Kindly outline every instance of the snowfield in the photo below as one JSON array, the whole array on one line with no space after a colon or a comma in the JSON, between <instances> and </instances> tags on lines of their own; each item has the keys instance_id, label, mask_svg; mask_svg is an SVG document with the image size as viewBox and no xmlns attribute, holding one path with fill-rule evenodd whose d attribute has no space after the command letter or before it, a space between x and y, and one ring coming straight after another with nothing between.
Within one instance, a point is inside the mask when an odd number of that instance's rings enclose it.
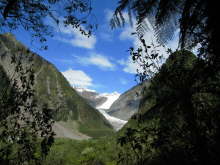
<instances>
[{"instance_id":1,"label":"snowfield","mask_svg":"<svg viewBox=\"0 0 220 165\"><path fill-rule=\"evenodd\" d=\"M100 105L96 107L93 108L96 108L101 114L102 112L102 114L110 123L116 131L120 130L127 122L127 121L119 119L119 118L114 117L110 115L106 112L117 99L118 99L120 95L121 94L117 92L109 93L105 93L99 94L94 90L87 89L81 88L76 88L75 86L75 89L79 92L92 92L97 93L97 96L95 96L96 98L101 97L105 97L107 100L103 103Z\"/></svg>"},{"instance_id":2,"label":"snowfield","mask_svg":"<svg viewBox=\"0 0 220 165\"><path fill-rule=\"evenodd\" d=\"M108 100L101 105L95 108L100 109L105 109L105 110L109 109L114 102L115 101L119 98L120 94L118 92L115 92L111 93L106 93L100 94L100 97L106 97L107 99Z\"/></svg>"},{"instance_id":3,"label":"snowfield","mask_svg":"<svg viewBox=\"0 0 220 165\"><path fill-rule=\"evenodd\" d=\"M115 101L119 98L120 94L116 92L112 92L114 93L108 93L100 94L100 96L105 97L108 99L101 105L95 108L98 109L103 115L110 123L116 131L120 130L127 122L128 121L122 120L121 119L108 115L110 114L106 113L106 109L107 111Z\"/></svg>"},{"instance_id":4,"label":"snowfield","mask_svg":"<svg viewBox=\"0 0 220 165\"><path fill-rule=\"evenodd\" d=\"M111 116L104 111L106 110L98 109L100 113L104 114L103 115L110 123L116 131L120 130L127 122L127 121L119 119L115 117Z\"/></svg>"}]
</instances>

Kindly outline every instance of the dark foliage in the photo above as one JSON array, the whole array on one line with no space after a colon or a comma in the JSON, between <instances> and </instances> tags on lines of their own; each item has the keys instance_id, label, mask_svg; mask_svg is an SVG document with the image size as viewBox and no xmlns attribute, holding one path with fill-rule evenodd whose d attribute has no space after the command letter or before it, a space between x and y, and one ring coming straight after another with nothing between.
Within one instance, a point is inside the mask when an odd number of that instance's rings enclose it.
<instances>
[{"instance_id":1,"label":"dark foliage","mask_svg":"<svg viewBox=\"0 0 220 165\"><path fill-rule=\"evenodd\" d=\"M209 66L204 67L205 60L199 60L191 53L187 51L180 51L172 53L166 63L161 67L160 71L151 81L151 85L142 102L151 100L151 105L144 106L144 103L140 109L140 115L136 119L138 123L138 127L132 128L128 128L123 136L118 139L120 146L122 146L122 151L120 155L119 164L181 164L216 165L220 163L219 155L220 153L219 147L220 117L219 107L220 109L220 82L220 72L213 73L211 77L206 75L206 74L210 75Z\"/></svg>"},{"instance_id":2,"label":"dark foliage","mask_svg":"<svg viewBox=\"0 0 220 165\"><path fill-rule=\"evenodd\" d=\"M115 11L113 18L111 22L112 27L120 26L125 23L123 17L122 12L126 10L133 13L137 19L137 26L136 33L142 44L136 51L131 47L130 52L134 61L138 63L143 70L136 75L142 83L146 79L151 79L151 84L141 103L139 114L132 118L137 121L137 126L131 129L129 128L125 131L125 135L119 138L119 143L122 147L122 151L119 155L119 164L205 164L219 164L219 137L220 115L219 111L220 107L219 102L220 98L219 85L220 80L219 65L217 24L214 15L217 15L217 2L205 0L125 0L121 0L118 7ZM171 54L166 63L161 67L157 67L157 61L160 56L158 52L153 52L143 38L147 24L145 22L146 17L151 23L155 31L158 41L163 44L172 38L175 31L179 28L180 32L179 47L181 51L173 53L169 48L168 53ZM183 49L190 49L200 44L198 59L189 52Z\"/></svg>"},{"instance_id":3,"label":"dark foliage","mask_svg":"<svg viewBox=\"0 0 220 165\"><path fill-rule=\"evenodd\" d=\"M127 10L129 14L134 13L138 25L136 30L139 36L142 36L146 28L145 18L148 18L152 25L156 33L157 38L160 43L164 44L173 37L175 31L179 28L180 30L180 36L179 43L181 49L188 49L200 44L200 56L206 59L208 63L215 67L219 70L220 62L218 54L218 45L219 41L218 34L218 27L216 19L216 15L218 15L218 5L217 1L201 0L120 0L118 6L115 11L113 18L111 21L111 26L114 27L123 25L125 23L122 12Z\"/></svg>"},{"instance_id":4,"label":"dark foliage","mask_svg":"<svg viewBox=\"0 0 220 165\"><path fill-rule=\"evenodd\" d=\"M146 80L151 79L159 70L163 62L165 61L163 53L162 55L158 49L159 46L160 48L160 45L156 45L153 43L152 43L149 45L148 46L142 35L139 39L142 45L137 48L137 50L136 50L132 47L129 48L130 56L131 56L134 63L136 63L139 69L137 69L136 80L138 83L142 83ZM171 53L172 52L169 48L167 52L167 53Z\"/></svg>"},{"instance_id":5,"label":"dark foliage","mask_svg":"<svg viewBox=\"0 0 220 165\"><path fill-rule=\"evenodd\" d=\"M90 36L92 31L98 26L95 23L91 18L91 4L90 0L34 0L36 1L30 0L0 0L0 21L1 31L5 30L14 30L18 28L23 28L31 33L32 37L37 38L43 43L47 41L47 36L53 36L53 32L50 26L47 22L51 19L58 25L60 24L64 24L64 26L68 26L79 29L80 32L84 35ZM43 46L44 49L47 49L47 46Z\"/></svg>"},{"instance_id":6,"label":"dark foliage","mask_svg":"<svg viewBox=\"0 0 220 165\"><path fill-rule=\"evenodd\" d=\"M38 108L38 103L34 99L34 92L33 88L34 82L34 76L30 58L30 66L26 67L22 64L20 60L14 55L11 59L11 63L15 68L14 72L9 79L7 75L6 75L2 66L0 66L1 81L0 84L0 164L11 164L9 165L17 164L15 165L24 164L41 164L41 160L45 158L53 142L53 138L54 134L52 130L52 110L48 109L46 105L42 108Z\"/></svg>"}]
</instances>

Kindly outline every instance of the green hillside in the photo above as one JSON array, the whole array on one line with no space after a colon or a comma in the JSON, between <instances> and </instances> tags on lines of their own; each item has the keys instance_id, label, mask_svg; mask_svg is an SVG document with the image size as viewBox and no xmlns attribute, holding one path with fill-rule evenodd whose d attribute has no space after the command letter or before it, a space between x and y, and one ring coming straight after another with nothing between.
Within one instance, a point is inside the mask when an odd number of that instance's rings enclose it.
<instances>
[{"instance_id":1,"label":"green hillside","mask_svg":"<svg viewBox=\"0 0 220 165\"><path fill-rule=\"evenodd\" d=\"M113 137L105 137L103 138L95 139L80 141L69 139L56 139L55 142L51 148L50 152L46 159L43 163L45 165L116 165L117 163L117 152L116 139Z\"/></svg>"},{"instance_id":2,"label":"green hillside","mask_svg":"<svg viewBox=\"0 0 220 165\"><path fill-rule=\"evenodd\" d=\"M160 70L151 81L151 83L144 96L140 104L139 113L134 116L119 133L118 143L121 149L119 151L121 160L119 164L124 165L138 165L143 164L154 165L187 164L210 164L218 158L215 151L218 151L219 141L219 127L218 127L220 119L219 108L220 99L219 90L220 78L219 73L210 73L205 66L203 60L199 60L191 52L183 50L175 52L170 56ZM212 74L212 78L206 79L207 74Z\"/></svg>"},{"instance_id":3,"label":"green hillside","mask_svg":"<svg viewBox=\"0 0 220 165\"><path fill-rule=\"evenodd\" d=\"M17 61L21 61L22 65L26 68L33 68L35 77L35 84L34 88L36 92L36 99L40 105L47 104L50 108L54 109L54 119L57 121L62 121L66 122L65 126L66 126L71 130L76 130L82 133L92 137L97 137L111 134L113 132L112 128L106 119L96 110L89 105L87 103L83 98L79 96L76 92L70 85L64 77L56 68L56 67L38 55L32 52L26 48L19 42L10 34L0 35L0 63L3 67L9 77L14 73L15 67L10 62L13 55Z\"/></svg>"}]
</instances>

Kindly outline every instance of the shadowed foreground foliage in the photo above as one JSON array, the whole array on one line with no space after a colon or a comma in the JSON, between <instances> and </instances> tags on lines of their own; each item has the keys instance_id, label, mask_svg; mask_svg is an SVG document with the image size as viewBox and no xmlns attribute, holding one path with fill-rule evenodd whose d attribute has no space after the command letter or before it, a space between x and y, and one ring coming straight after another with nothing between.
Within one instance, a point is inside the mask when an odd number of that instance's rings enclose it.
<instances>
[{"instance_id":1,"label":"shadowed foreground foliage","mask_svg":"<svg viewBox=\"0 0 220 165\"><path fill-rule=\"evenodd\" d=\"M29 67L33 72L34 79L33 90L35 90L34 97L37 101L39 110L41 109L45 103L48 107L48 108L53 109L52 113L54 121L63 121L67 123L69 128L78 131L91 137L99 137L105 135L109 135L114 132L110 124L106 120L98 111L93 108L81 97L77 93L68 82L63 75L59 72L55 66L27 48L20 42L10 33L0 34L0 62L4 67L5 71L11 76L13 76L11 73L15 72L15 67L9 62L11 57L14 56L17 63L19 62L25 67L23 72L26 72L25 68ZM28 59L32 59L31 61Z\"/></svg>"},{"instance_id":2,"label":"shadowed foreground foliage","mask_svg":"<svg viewBox=\"0 0 220 165\"><path fill-rule=\"evenodd\" d=\"M126 128L122 132L122 136L117 140L121 147L121 151L119 155L119 164L133 165L154 164L185 164L196 164L200 165L205 164L216 165L220 163L219 155L220 153L219 147L220 147L220 127L220 72L212 73L208 72L211 71L204 66L204 61L195 57L192 53L182 50L173 53L161 68L159 73L151 80L151 84L145 93L143 100L142 100L139 112L128 124ZM212 75L212 77L209 77L205 74Z\"/></svg>"},{"instance_id":3,"label":"shadowed foreground foliage","mask_svg":"<svg viewBox=\"0 0 220 165\"><path fill-rule=\"evenodd\" d=\"M50 111L45 104L41 109L37 108L37 104L33 97L34 93L32 86L33 86L33 80L32 70L27 69L25 70L19 61L15 62L12 57L12 62L10 63L15 63L16 69L13 74L17 76L9 79L1 65L0 66L0 77L1 81L0 86L0 164L9 165L32 164L41 164L41 160L45 158L53 141L54 134L52 130L52 125L53 121ZM37 151L39 154L36 155Z\"/></svg>"},{"instance_id":4,"label":"shadowed foreground foliage","mask_svg":"<svg viewBox=\"0 0 220 165\"><path fill-rule=\"evenodd\" d=\"M97 27L91 14L92 9L91 4L91 0L34 0L36 1L30 0L0 0L0 32L7 32L12 30L23 29L28 32L29 32L33 39L37 39L42 43L46 42L48 36L53 37L54 33L52 25L59 26L59 25L79 30L81 34L89 37L94 29L98 28ZM47 49L48 45L42 45L42 49Z\"/></svg>"},{"instance_id":5,"label":"shadowed foreground foliage","mask_svg":"<svg viewBox=\"0 0 220 165\"><path fill-rule=\"evenodd\" d=\"M117 138L117 144L115 138L104 138L95 140L79 141L61 139L57 140L45 162L47 164L74 164L97 165L119 164L122 165L174 165L179 164L183 165L190 164L206 165L208 164L215 165L219 164L219 128L220 122L219 106L220 100L219 89L220 76L217 72L214 77L207 79L203 79L204 75L204 70L209 71L204 67L204 62L188 51L178 51L173 53L161 68L159 73L150 81L150 86L144 92L144 97L141 102L139 113L133 116L126 126L119 133L119 138Z\"/></svg>"},{"instance_id":6,"label":"shadowed foreground foliage","mask_svg":"<svg viewBox=\"0 0 220 165\"><path fill-rule=\"evenodd\" d=\"M218 1L202 0L119 0L118 6L115 10L111 23L112 27L120 26L125 24L125 20L123 14L123 12L127 11L130 18L134 15L137 22L137 26L136 31L139 37L143 36L146 31L149 30L149 26L146 22L146 18L150 22L155 32L155 35L160 44L166 44L170 40L172 40L174 35L176 31L179 31L179 44L181 49L189 49L195 47L198 43L200 47L199 51L199 55L206 59L208 63L214 67L219 70L219 58L220 58L218 54L219 50L218 46L219 41L218 32L219 26L216 21L216 15L218 15ZM151 43L147 43L148 45Z\"/></svg>"}]
</instances>

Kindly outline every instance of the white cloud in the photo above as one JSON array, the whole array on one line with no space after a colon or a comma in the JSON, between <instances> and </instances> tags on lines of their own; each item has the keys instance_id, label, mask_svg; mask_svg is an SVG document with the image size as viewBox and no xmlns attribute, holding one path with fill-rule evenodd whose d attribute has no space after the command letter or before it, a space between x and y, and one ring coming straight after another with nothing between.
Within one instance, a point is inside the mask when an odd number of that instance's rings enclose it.
<instances>
[{"instance_id":1,"label":"white cloud","mask_svg":"<svg viewBox=\"0 0 220 165\"><path fill-rule=\"evenodd\" d=\"M121 65L126 65L126 60L122 59L121 59L116 62Z\"/></svg>"},{"instance_id":2,"label":"white cloud","mask_svg":"<svg viewBox=\"0 0 220 165\"><path fill-rule=\"evenodd\" d=\"M69 39L65 38L57 37L57 40L70 44L73 46L78 47L89 49L93 49L95 46L96 42L96 38L93 36L92 36L89 38L80 34L77 33L75 34L73 39Z\"/></svg>"},{"instance_id":3,"label":"white cloud","mask_svg":"<svg viewBox=\"0 0 220 165\"><path fill-rule=\"evenodd\" d=\"M114 69L115 66L114 65L106 56L99 54L95 53L91 53L89 56L83 57L75 56L77 60L80 64L87 65L94 65L102 69L112 69L110 70Z\"/></svg>"},{"instance_id":4,"label":"white cloud","mask_svg":"<svg viewBox=\"0 0 220 165\"><path fill-rule=\"evenodd\" d=\"M130 57L128 61L127 62L127 63L124 68L123 71L129 73L133 74L137 74L137 69L141 69L138 65L130 60Z\"/></svg>"},{"instance_id":5,"label":"white cloud","mask_svg":"<svg viewBox=\"0 0 220 165\"><path fill-rule=\"evenodd\" d=\"M134 49L136 49L140 46L142 45L139 39L134 35L130 35L137 30L134 29L137 27L133 26L126 26L122 32L120 33L119 38L121 40L128 40L132 41ZM137 69L141 72L144 70L136 63L134 63L130 56L125 60L119 60L118 63L123 66L124 66L123 71L128 73L135 74L137 73ZM146 18L145 22L148 27L148 31L145 32L143 38L145 39L145 43L150 46L151 46L152 42L155 46L159 45L156 38L152 27L148 20ZM164 56L165 60L167 57L166 48L171 47L173 50L177 48L177 44L176 40L174 41L172 41L167 44L167 47L160 46L156 48L159 54ZM136 26L136 24L135 20L132 21L134 22Z\"/></svg>"},{"instance_id":6,"label":"white cloud","mask_svg":"<svg viewBox=\"0 0 220 165\"><path fill-rule=\"evenodd\" d=\"M124 85L128 84L128 81L126 79L120 78L120 82L123 86Z\"/></svg>"},{"instance_id":7,"label":"white cloud","mask_svg":"<svg viewBox=\"0 0 220 165\"><path fill-rule=\"evenodd\" d=\"M139 44L139 42L136 36L130 34L134 32L135 32L135 28L130 26L126 26L128 27L125 27L123 31L120 33L119 38L121 40L131 40L133 43L132 47L137 48ZM137 72L138 67L140 70L140 68L137 64L133 62L130 56L126 59L122 59L117 61L118 63L124 67L123 70L123 71L127 73L136 74Z\"/></svg>"},{"instance_id":8,"label":"white cloud","mask_svg":"<svg viewBox=\"0 0 220 165\"><path fill-rule=\"evenodd\" d=\"M139 71L142 71L142 69L136 62L135 64L131 58L130 56L128 59L124 60L122 59L118 61L119 64L123 66L123 71L127 73L133 74L137 74L137 69L139 69Z\"/></svg>"},{"instance_id":9,"label":"white cloud","mask_svg":"<svg viewBox=\"0 0 220 165\"><path fill-rule=\"evenodd\" d=\"M104 30L104 32L100 33L100 37L106 41L112 41L116 38L113 38L113 33L114 33L110 26L109 25L110 21L113 17L114 13L114 11L110 9L105 9L104 12L105 16L105 20L106 24L104 25L102 25L102 26ZM128 23L129 21L129 17L127 13L128 12L123 12L122 14L124 18L125 23ZM125 35L130 36L130 32L128 35L127 34L123 34ZM126 38L125 36L124 38Z\"/></svg>"},{"instance_id":10,"label":"white cloud","mask_svg":"<svg viewBox=\"0 0 220 165\"><path fill-rule=\"evenodd\" d=\"M53 22L49 20L50 23L49 24L53 27L55 31L62 34L61 37L57 37L56 39L63 42L70 44L73 46L78 47L89 49L93 49L95 46L97 40L95 36L93 35L92 34L89 38L86 36L81 34L81 32L77 29L70 26L64 26L63 22L62 24L63 19L60 19L60 24L58 25L54 24Z\"/></svg>"},{"instance_id":11,"label":"white cloud","mask_svg":"<svg viewBox=\"0 0 220 165\"><path fill-rule=\"evenodd\" d=\"M111 19L114 13L113 10L109 9L105 9L104 11L105 15L105 18L108 23Z\"/></svg>"},{"instance_id":12,"label":"white cloud","mask_svg":"<svg viewBox=\"0 0 220 165\"><path fill-rule=\"evenodd\" d=\"M87 88L93 86L92 82L92 78L89 76L84 72L80 70L77 70L69 69L61 73L64 75L64 76L73 87Z\"/></svg>"},{"instance_id":13,"label":"white cloud","mask_svg":"<svg viewBox=\"0 0 220 165\"><path fill-rule=\"evenodd\" d=\"M114 11L110 9L106 9L104 10L106 21L108 22L112 19L114 12ZM123 17L125 22L127 23L131 20L129 20L129 16L127 12L122 12ZM134 20L133 18L132 22Z\"/></svg>"},{"instance_id":14,"label":"white cloud","mask_svg":"<svg viewBox=\"0 0 220 165\"><path fill-rule=\"evenodd\" d=\"M128 27L125 27L123 31L120 33L119 38L121 40L133 40L131 41L136 40L136 38L133 34L132 36L131 33L135 32L135 28L130 26L126 26Z\"/></svg>"},{"instance_id":15,"label":"white cloud","mask_svg":"<svg viewBox=\"0 0 220 165\"><path fill-rule=\"evenodd\" d=\"M129 40L133 41L133 47L136 48L141 45L141 43L137 37L136 35L130 35L135 32L136 32L136 26L127 26L126 26L122 32L120 33L119 38L121 40ZM143 38L144 38L146 43L149 44L153 42L155 44L157 43L156 38L155 38L153 29L151 25L147 19L146 18L145 23L148 27L148 31L146 31ZM133 18L133 22L135 22L135 25L136 25L136 22Z\"/></svg>"},{"instance_id":16,"label":"white cloud","mask_svg":"<svg viewBox=\"0 0 220 165\"><path fill-rule=\"evenodd\" d=\"M83 37L80 33L80 36L78 35L73 39L70 41L71 44L75 46L81 47L89 49L93 49L95 45L96 41L96 38L93 36L92 36L88 38L86 36L86 39L84 35Z\"/></svg>"},{"instance_id":17,"label":"white cloud","mask_svg":"<svg viewBox=\"0 0 220 165\"><path fill-rule=\"evenodd\" d=\"M172 49L172 51L174 51L178 48L179 38L179 34L180 30L178 28L175 32L172 40L168 42L166 46L168 46L166 47Z\"/></svg>"}]
</instances>

